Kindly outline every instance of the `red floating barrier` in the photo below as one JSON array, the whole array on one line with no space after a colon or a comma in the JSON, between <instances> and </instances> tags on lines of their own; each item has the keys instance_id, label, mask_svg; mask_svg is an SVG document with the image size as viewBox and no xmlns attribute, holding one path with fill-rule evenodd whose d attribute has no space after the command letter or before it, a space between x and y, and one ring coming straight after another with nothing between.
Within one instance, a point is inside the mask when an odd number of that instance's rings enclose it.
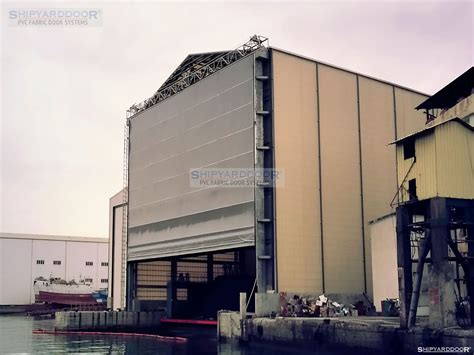
<instances>
[{"instance_id":1,"label":"red floating barrier","mask_svg":"<svg viewBox=\"0 0 474 355\"><path fill-rule=\"evenodd\" d=\"M163 323L183 324L200 325L206 325L217 326L218 322L214 320L198 320L180 319L161 319L160 322Z\"/></svg>"}]
</instances>

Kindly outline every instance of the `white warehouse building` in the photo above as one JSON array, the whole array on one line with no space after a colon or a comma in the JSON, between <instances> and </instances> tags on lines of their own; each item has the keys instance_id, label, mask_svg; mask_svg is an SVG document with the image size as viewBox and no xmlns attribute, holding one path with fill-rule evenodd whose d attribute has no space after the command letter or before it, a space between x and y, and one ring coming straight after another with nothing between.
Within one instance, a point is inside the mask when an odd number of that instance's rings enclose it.
<instances>
[{"instance_id":1,"label":"white warehouse building","mask_svg":"<svg viewBox=\"0 0 474 355\"><path fill-rule=\"evenodd\" d=\"M84 280L92 284L95 289L103 289L108 287L108 238L76 237L66 236L6 233L0 233L0 305L23 305L30 304L35 302L33 286L36 277L53 278L60 278L67 281L74 280Z\"/></svg>"}]
</instances>

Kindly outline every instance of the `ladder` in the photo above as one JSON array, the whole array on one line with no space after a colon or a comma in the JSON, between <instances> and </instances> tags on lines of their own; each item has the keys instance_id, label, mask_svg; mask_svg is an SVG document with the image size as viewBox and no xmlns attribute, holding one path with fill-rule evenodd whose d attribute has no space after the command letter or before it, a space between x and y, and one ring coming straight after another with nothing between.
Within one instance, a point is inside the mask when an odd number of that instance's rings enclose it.
<instances>
[{"instance_id":1,"label":"ladder","mask_svg":"<svg viewBox=\"0 0 474 355\"><path fill-rule=\"evenodd\" d=\"M121 296L120 309L126 309L127 271L127 260L128 252L127 254L128 244L128 172L129 150L129 118L131 114L129 110L127 110L126 120L124 128L124 147L123 170L123 203L122 230L122 248L121 252L122 256L121 269Z\"/></svg>"}]
</instances>

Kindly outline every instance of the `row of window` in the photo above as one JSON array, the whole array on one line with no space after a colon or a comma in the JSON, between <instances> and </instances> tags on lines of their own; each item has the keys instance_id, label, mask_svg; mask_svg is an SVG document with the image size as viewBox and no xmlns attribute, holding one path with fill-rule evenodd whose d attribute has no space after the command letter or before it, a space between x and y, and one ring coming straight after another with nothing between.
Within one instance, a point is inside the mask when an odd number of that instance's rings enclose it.
<instances>
[{"instance_id":1,"label":"row of window","mask_svg":"<svg viewBox=\"0 0 474 355\"><path fill-rule=\"evenodd\" d=\"M91 278L85 278L84 280L85 282L92 283L93 281L93 279ZM101 283L108 283L108 279L106 277L105 279L101 279Z\"/></svg>"},{"instance_id":2,"label":"row of window","mask_svg":"<svg viewBox=\"0 0 474 355\"><path fill-rule=\"evenodd\" d=\"M36 264L39 265L44 265L45 263L45 261L43 260L38 259L37 261L36 259ZM53 263L53 265L61 265L62 262L58 260L54 260ZM93 266L93 262L91 261L86 261L85 264L87 266ZM108 266L108 262L101 262L101 266Z\"/></svg>"}]
</instances>

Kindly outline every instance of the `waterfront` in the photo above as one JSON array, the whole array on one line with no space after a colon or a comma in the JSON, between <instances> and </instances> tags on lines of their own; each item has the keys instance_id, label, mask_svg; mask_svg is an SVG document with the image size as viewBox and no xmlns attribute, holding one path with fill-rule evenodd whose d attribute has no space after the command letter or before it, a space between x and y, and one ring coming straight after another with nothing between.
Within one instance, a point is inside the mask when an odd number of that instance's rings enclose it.
<instances>
[{"instance_id":1,"label":"waterfront","mask_svg":"<svg viewBox=\"0 0 474 355\"><path fill-rule=\"evenodd\" d=\"M18 316L0 316L0 354L53 354L76 353L101 354L157 354L164 355L171 354L175 355L188 354L211 354L254 355L260 354L285 355L297 353L314 353L313 351L269 345L246 347L233 344L218 344L213 329L206 331L189 331L181 330L178 335L188 338L188 342L184 344L177 344L162 342L152 339L137 337L76 335L61 335L33 334L33 329L53 329L55 320L35 320L30 317L16 315ZM343 350L325 350L319 349L317 353L321 355L332 355L348 353ZM350 354L357 354L352 350Z\"/></svg>"}]
</instances>

